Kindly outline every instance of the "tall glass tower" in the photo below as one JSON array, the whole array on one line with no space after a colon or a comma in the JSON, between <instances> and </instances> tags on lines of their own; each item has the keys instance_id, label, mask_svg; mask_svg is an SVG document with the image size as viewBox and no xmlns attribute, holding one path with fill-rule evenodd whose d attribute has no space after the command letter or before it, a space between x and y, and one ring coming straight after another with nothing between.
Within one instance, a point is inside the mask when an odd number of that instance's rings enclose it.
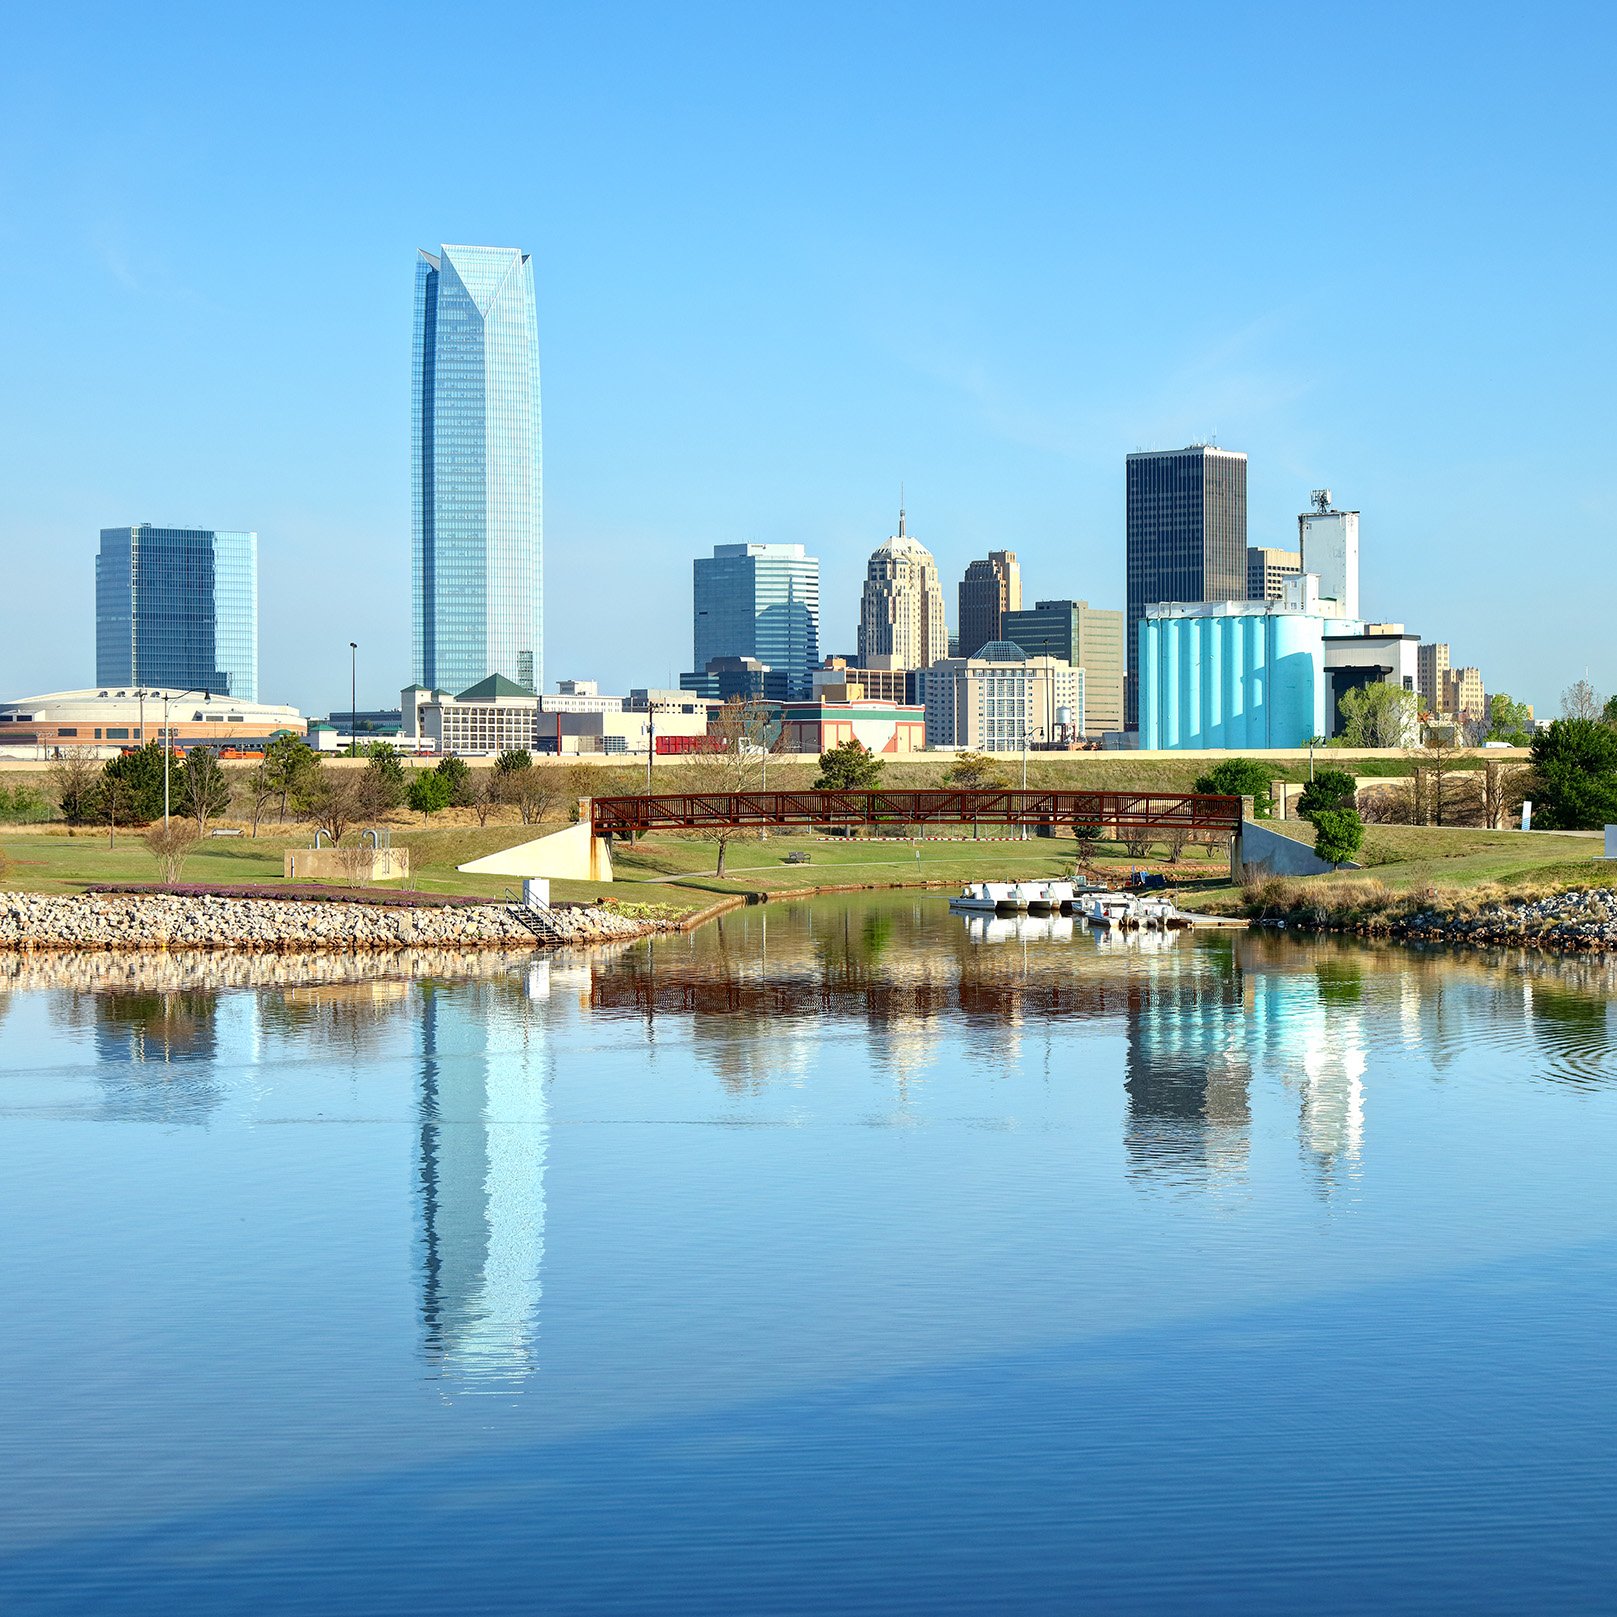
<instances>
[{"instance_id":1,"label":"tall glass tower","mask_svg":"<svg viewBox=\"0 0 1617 1617\"><path fill-rule=\"evenodd\" d=\"M1247 598L1246 455L1205 445L1194 445L1181 450L1135 452L1126 458L1126 728L1139 726L1139 633L1148 606L1164 602L1238 601Z\"/></svg>"},{"instance_id":2,"label":"tall glass tower","mask_svg":"<svg viewBox=\"0 0 1617 1617\"><path fill-rule=\"evenodd\" d=\"M711 558L696 558L693 569L693 636L695 672L701 673L715 657L752 657L784 676L791 699L805 699L812 694L812 670L819 664L819 559L806 555L802 544L747 544L716 545Z\"/></svg>"},{"instance_id":3,"label":"tall glass tower","mask_svg":"<svg viewBox=\"0 0 1617 1617\"><path fill-rule=\"evenodd\" d=\"M98 686L140 686L199 691L255 702L258 696L257 533L141 525L101 530L96 567L96 679Z\"/></svg>"},{"instance_id":4,"label":"tall glass tower","mask_svg":"<svg viewBox=\"0 0 1617 1617\"><path fill-rule=\"evenodd\" d=\"M438 257L421 251L416 264L412 389L412 566L414 679L420 685L457 694L496 673L535 693L542 685L542 470L538 336L531 258L516 248L444 245Z\"/></svg>"}]
</instances>

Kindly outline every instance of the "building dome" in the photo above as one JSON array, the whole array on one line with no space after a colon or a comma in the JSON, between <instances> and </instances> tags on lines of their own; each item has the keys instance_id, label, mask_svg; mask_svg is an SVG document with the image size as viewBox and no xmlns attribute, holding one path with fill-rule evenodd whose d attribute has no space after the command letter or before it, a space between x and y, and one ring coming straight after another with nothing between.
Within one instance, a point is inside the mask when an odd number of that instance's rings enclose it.
<instances>
[{"instance_id":1,"label":"building dome","mask_svg":"<svg viewBox=\"0 0 1617 1617\"><path fill-rule=\"evenodd\" d=\"M997 640L984 645L976 655L976 660L1000 663L1023 663L1028 660L1026 652L1013 641Z\"/></svg>"}]
</instances>

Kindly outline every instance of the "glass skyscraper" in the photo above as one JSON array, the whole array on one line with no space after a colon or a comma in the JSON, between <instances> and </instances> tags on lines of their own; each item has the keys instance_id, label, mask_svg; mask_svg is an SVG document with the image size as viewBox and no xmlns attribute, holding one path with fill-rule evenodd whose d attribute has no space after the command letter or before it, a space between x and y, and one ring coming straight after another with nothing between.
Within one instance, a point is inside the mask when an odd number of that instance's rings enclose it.
<instances>
[{"instance_id":1,"label":"glass skyscraper","mask_svg":"<svg viewBox=\"0 0 1617 1617\"><path fill-rule=\"evenodd\" d=\"M254 702L258 699L257 533L139 525L101 530L96 569L96 680L98 687L146 687L200 691Z\"/></svg>"},{"instance_id":2,"label":"glass skyscraper","mask_svg":"<svg viewBox=\"0 0 1617 1617\"><path fill-rule=\"evenodd\" d=\"M713 658L753 657L783 678L791 699L806 699L812 695L812 670L819 665L819 561L798 544L745 544L715 545L712 557L694 560L693 671L701 675Z\"/></svg>"},{"instance_id":3,"label":"glass skyscraper","mask_svg":"<svg viewBox=\"0 0 1617 1617\"><path fill-rule=\"evenodd\" d=\"M538 334L531 258L518 249L444 245L439 257L420 251L416 267L412 385L412 565L414 677L417 684L457 694L496 673L537 694L542 686L542 468Z\"/></svg>"},{"instance_id":4,"label":"glass skyscraper","mask_svg":"<svg viewBox=\"0 0 1617 1617\"><path fill-rule=\"evenodd\" d=\"M1148 606L1164 602L1240 601L1247 597L1246 455L1196 444L1181 450L1132 453L1126 459L1126 728L1139 726L1139 633Z\"/></svg>"}]
</instances>

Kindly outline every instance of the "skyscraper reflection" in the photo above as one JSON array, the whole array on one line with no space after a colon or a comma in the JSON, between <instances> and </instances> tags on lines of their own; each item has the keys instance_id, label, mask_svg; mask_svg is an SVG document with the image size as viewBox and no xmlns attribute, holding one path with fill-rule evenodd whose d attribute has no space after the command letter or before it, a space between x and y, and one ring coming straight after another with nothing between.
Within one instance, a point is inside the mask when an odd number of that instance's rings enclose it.
<instances>
[{"instance_id":1,"label":"skyscraper reflection","mask_svg":"<svg viewBox=\"0 0 1617 1617\"><path fill-rule=\"evenodd\" d=\"M1243 1174L1250 1153L1250 1063L1240 987L1227 951L1208 949L1161 952L1152 958L1129 1018L1124 1082L1128 1100L1124 1143L1131 1177L1198 1188Z\"/></svg>"},{"instance_id":2,"label":"skyscraper reflection","mask_svg":"<svg viewBox=\"0 0 1617 1617\"><path fill-rule=\"evenodd\" d=\"M423 985L420 992L420 1132L419 1165L423 1242L423 1314L427 1356L450 1379L489 1390L519 1382L535 1369L545 1221L544 1174L548 1141L544 1017L531 1014L530 1001L546 998L548 985L539 967L520 979Z\"/></svg>"}]
</instances>

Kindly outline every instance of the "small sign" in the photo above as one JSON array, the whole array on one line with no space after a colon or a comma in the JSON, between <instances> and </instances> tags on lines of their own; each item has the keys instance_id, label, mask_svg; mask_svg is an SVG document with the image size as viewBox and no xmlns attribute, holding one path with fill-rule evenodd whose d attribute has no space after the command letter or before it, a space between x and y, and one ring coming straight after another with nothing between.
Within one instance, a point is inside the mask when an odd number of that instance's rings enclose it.
<instances>
[{"instance_id":1,"label":"small sign","mask_svg":"<svg viewBox=\"0 0 1617 1617\"><path fill-rule=\"evenodd\" d=\"M1532 804L1531 800L1524 799L1522 806L1521 819L1521 828L1524 832L1531 830Z\"/></svg>"}]
</instances>

